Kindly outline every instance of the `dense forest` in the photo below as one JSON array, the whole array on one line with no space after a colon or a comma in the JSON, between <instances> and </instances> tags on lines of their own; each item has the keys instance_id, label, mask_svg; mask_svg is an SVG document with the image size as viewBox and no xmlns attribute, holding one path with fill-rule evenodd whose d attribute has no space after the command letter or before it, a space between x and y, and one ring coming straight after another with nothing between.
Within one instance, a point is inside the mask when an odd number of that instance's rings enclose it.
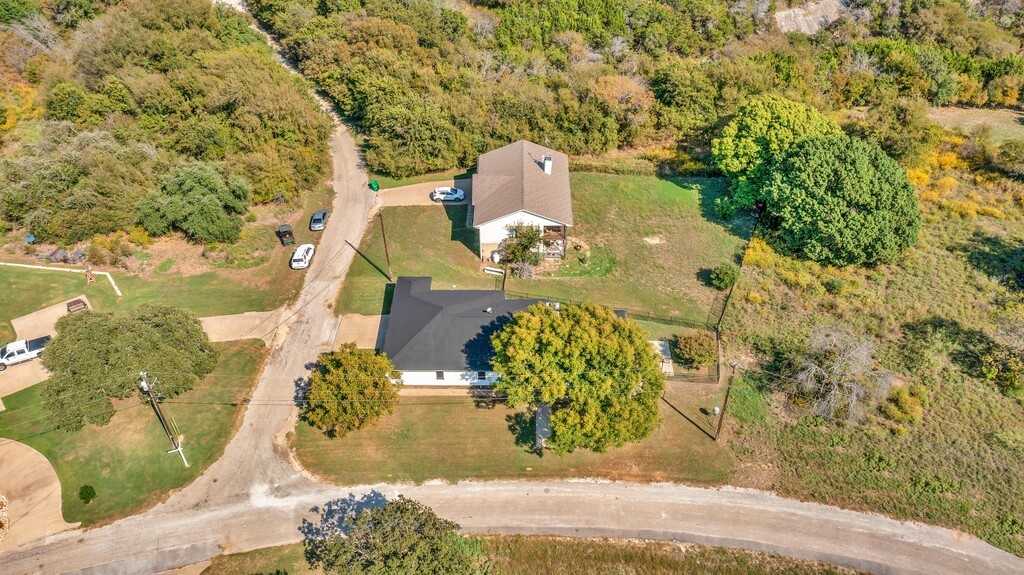
<instances>
[{"instance_id":1,"label":"dense forest","mask_svg":"<svg viewBox=\"0 0 1024 575\"><path fill-rule=\"evenodd\" d=\"M862 106L869 112L850 120L850 129L878 141L898 159L914 161L939 135L926 119L928 105L1020 106L1024 81L1023 20L1018 0L987 0L972 6L950 0L853 0L850 14L813 37L774 33L773 2L742 0L673 0L665 4L646 0L501 0L463 4L416 0L253 0L249 3L256 17L271 28L306 75L331 96L367 137L367 165L376 172L403 176L472 165L480 152L523 137L575 154L597 154L620 148L688 142L698 157L715 125L751 95L774 92L832 113Z\"/></svg>"},{"instance_id":2,"label":"dense forest","mask_svg":"<svg viewBox=\"0 0 1024 575\"><path fill-rule=\"evenodd\" d=\"M134 230L133 239L177 230L196 241L233 241L242 227L242 216L250 204L290 199L314 185L324 173L330 123L308 96L303 80L277 65L267 44L238 12L200 0L60 1L43 9L29 0L0 1L0 20L9 21L0 30L0 147L0 225L23 227L45 242L69 243L120 230Z\"/></svg>"}]
</instances>

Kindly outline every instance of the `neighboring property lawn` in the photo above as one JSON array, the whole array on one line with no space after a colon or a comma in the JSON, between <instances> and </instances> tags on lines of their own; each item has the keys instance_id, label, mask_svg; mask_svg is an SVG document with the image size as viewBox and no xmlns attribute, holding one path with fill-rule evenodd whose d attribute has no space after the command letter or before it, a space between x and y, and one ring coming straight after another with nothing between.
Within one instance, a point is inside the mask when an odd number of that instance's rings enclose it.
<instances>
[{"instance_id":1,"label":"neighboring property lawn","mask_svg":"<svg viewBox=\"0 0 1024 575\"><path fill-rule=\"evenodd\" d=\"M125 307L133 307L145 302L161 303L184 308L203 316L231 314L252 311L272 310L285 304L298 291L303 276L288 269L286 261L290 254L282 252L273 263L293 274L295 278L281 277L283 284L270 280L268 289L262 289L224 277L215 272L186 276L176 274L156 273L140 276L113 272L113 276L124 296L118 299L105 276L97 276L96 284L88 285L83 274L0 266L0 289L4 295L0 311L0 345L16 337L9 321L84 293L96 310L110 310ZM271 277L287 275L271 269Z\"/></svg>"},{"instance_id":2,"label":"neighboring property lawn","mask_svg":"<svg viewBox=\"0 0 1024 575\"><path fill-rule=\"evenodd\" d=\"M293 447L300 462L312 472L337 484L363 484L381 482L421 482L432 479L455 481L466 479L598 477L632 481L675 481L701 485L718 485L728 480L731 468L728 451L705 435L714 431L712 419L700 412L700 408L720 404L722 391L716 385L672 384L667 403L662 403L663 424L649 439L602 454L580 450L562 457L548 451L541 457L529 451L533 445L532 417L524 410L513 410L500 403L460 397L404 397L393 415L385 417L376 426L349 434L341 439L330 439L321 432L299 422Z\"/></svg>"},{"instance_id":3,"label":"neighboring property lawn","mask_svg":"<svg viewBox=\"0 0 1024 575\"><path fill-rule=\"evenodd\" d=\"M483 542L491 561L490 575L585 575L608 574L681 575L852 575L854 571L821 563L783 557L777 555L716 547L655 541L568 538L533 536L487 536L474 538ZM319 572L310 569L305 560L302 543L249 551L248 553L215 556L203 575L244 575L282 571L290 575L311 575Z\"/></svg>"},{"instance_id":4,"label":"neighboring property lawn","mask_svg":"<svg viewBox=\"0 0 1024 575\"><path fill-rule=\"evenodd\" d=\"M478 256L475 230L466 227L467 205L452 206L405 206L383 208L383 216L394 277L405 276L429 276L434 278L432 288L447 289L455 286L461 289L494 289L500 286L500 278L483 274ZM345 279L335 312L369 315L387 313L390 308L390 294L386 275L387 267L379 221L372 221L368 227L356 257Z\"/></svg>"},{"instance_id":5,"label":"neighboring property lawn","mask_svg":"<svg viewBox=\"0 0 1024 575\"><path fill-rule=\"evenodd\" d=\"M960 128L968 132L983 125L990 128L992 140L998 144L1010 140L1024 140L1024 113L1015 110L1005 109L947 107L936 107L931 109L929 116L933 120L948 129Z\"/></svg>"},{"instance_id":6,"label":"neighboring property lawn","mask_svg":"<svg viewBox=\"0 0 1024 575\"><path fill-rule=\"evenodd\" d=\"M585 266L570 248L567 262L554 274L531 280L508 279L506 289L562 299L576 300L585 299L612 306L619 306L653 315L702 322L709 321L709 311L720 309L723 293L705 285L710 269L727 262L736 262L753 229L753 217L741 213L731 222L720 222L714 214L714 202L726 189L726 180L710 178L661 178L650 176L626 176L575 172L571 178L575 224L570 230L570 239L579 238L591 247L592 254Z\"/></svg>"},{"instance_id":7,"label":"neighboring property lawn","mask_svg":"<svg viewBox=\"0 0 1024 575\"><path fill-rule=\"evenodd\" d=\"M177 454L166 454L169 442L150 406L141 402L137 396L114 402L119 410L109 424L101 427L89 426L77 432L50 430L42 404L40 384L4 398L6 411L0 413L0 436L18 440L43 453L54 467L61 482L64 520L87 525L109 521L139 512L161 500L169 491L181 487L200 475L220 455L241 419L243 411L232 406L202 402L237 402L255 386L265 351L261 340L246 340L229 344L217 344L222 350L222 357L214 373L180 398L197 402L186 404L164 404L165 414L172 418L184 436L184 451L191 467L185 468ZM81 485L94 486L97 498L87 506L77 497ZM220 374L241 375L232 379L233 385L225 387Z\"/></svg>"}]
</instances>

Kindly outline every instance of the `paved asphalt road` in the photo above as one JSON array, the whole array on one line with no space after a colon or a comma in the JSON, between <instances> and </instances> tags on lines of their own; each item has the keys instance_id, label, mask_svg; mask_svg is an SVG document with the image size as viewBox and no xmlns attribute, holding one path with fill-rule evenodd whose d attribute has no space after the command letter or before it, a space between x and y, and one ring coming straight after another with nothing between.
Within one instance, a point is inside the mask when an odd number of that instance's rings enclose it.
<instances>
[{"instance_id":1,"label":"paved asphalt road","mask_svg":"<svg viewBox=\"0 0 1024 575\"><path fill-rule=\"evenodd\" d=\"M355 253L345 242L359 242L372 201L354 141L344 128L338 128L332 141L336 193L331 220L297 303L290 308L240 429L219 460L199 479L147 512L101 528L63 532L0 555L0 573L14 575L33 573L147 574L199 562L221 552L240 551L301 540L301 519L314 517L314 507L337 498L376 501L402 493L432 506L441 515L457 521L469 532L535 533L681 540L759 550L828 561L878 573L915 573L940 575L1024 573L1024 561L970 536L945 529L784 499L764 492L704 489L664 484L652 485L578 481L548 482L493 482L450 485L337 487L320 484L297 472L289 462L284 434L292 428L297 409L279 400L293 398L296 383L307 375L307 366L331 342L339 326L330 306Z\"/></svg>"}]
</instances>

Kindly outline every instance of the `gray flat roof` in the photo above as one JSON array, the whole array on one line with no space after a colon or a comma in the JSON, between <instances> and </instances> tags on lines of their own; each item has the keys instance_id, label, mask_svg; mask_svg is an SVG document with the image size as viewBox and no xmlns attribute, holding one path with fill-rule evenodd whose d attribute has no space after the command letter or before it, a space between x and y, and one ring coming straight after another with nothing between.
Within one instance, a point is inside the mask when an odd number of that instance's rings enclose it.
<instances>
[{"instance_id":1,"label":"gray flat roof","mask_svg":"<svg viewBox=\"0 0 1024 575\"><path fill-rule=\"evenodd\" d=\"M522 311L540 301L535 299L506 299L504 290L431 290L431 277L399 277L396 283L384 345L384 352L399 370L418 371L490 371L493 352L489 337L506 324L516 312Z\"/></svg>"}]
</instances>

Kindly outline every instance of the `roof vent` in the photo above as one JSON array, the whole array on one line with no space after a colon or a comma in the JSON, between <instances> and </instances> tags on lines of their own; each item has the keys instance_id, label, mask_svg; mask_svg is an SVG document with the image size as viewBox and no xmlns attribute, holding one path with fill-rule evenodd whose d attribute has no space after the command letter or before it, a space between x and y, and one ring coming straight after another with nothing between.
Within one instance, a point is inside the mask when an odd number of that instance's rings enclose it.
<instances>
[{"instance_id":1,"label":"roof vent","mask_svg":"<svg viewBox=\"0 0 1024 575\"><path fill-rule=\"evenodd\" d=\"M552 175L552 167L553 161L551 156L545 155L542 159L544 173L548 175Z\"/></svg>"},{"instance_id":2,"label":"roof vent","mask_svg":"<svg viewBox=\"0 0 1024 575\"><path fill-rule=\"evenodd\" d=\"M484 310L484 311L489 314L492 314L493 312L493 308L491 307L489 307Z\"/></svg>"}]
</instances>

